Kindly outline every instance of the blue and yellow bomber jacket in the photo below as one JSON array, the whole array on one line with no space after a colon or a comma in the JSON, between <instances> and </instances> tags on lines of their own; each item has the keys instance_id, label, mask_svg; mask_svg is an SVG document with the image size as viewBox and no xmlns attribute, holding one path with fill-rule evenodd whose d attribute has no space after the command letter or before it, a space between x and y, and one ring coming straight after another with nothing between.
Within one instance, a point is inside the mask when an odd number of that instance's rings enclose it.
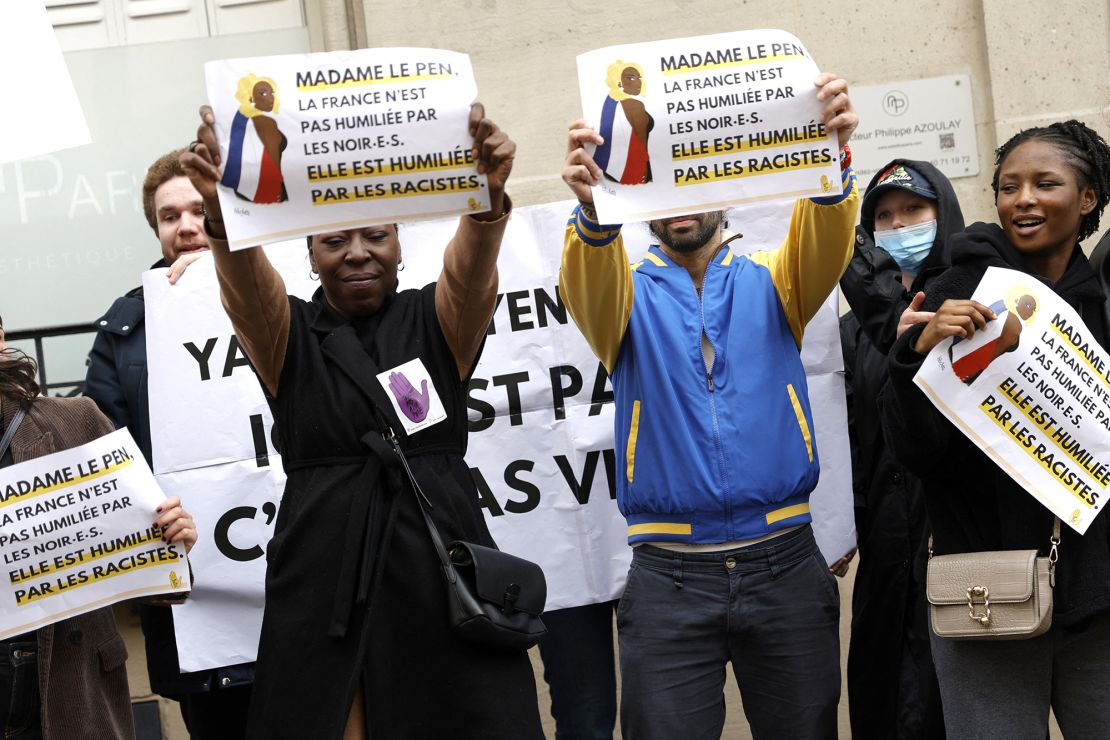
<instances>
[{"instance_id":1,"label":"blue and yellow bomber jacket","mask_svg":"<svg viewBox=\"0 0 1110 740\"><path fill-rule=\"evenodd\" d=\"M641 260L630 266L618 226L602 226L590 220L579 206L568 223L560 278L561 293L570 314L610 374L615 396L615 442L620 462L617 476L618 506L627 520L629 542L723 543L749 539L810 521L809 496L820 475L806 380L799 353L805 326L837 283L851 256L858 199L851 169L844 170L841 195L796 201L788 234L779 249L741 256L723 247L708 265L700 297L687 270L673 263L658 246L652 246ZM708 372L702 351L703 332L713 346L714 360Z\"/></svg>"}]
</instances>

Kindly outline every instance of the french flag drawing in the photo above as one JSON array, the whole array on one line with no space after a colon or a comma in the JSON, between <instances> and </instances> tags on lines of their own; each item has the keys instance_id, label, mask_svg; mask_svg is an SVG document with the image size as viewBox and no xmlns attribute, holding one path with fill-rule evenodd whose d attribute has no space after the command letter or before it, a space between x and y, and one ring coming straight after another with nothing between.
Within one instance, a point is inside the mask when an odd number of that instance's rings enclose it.
<instances>
[{"instance_id":1,"label":"french flag drawing","mask_svg":"<svg viewBox=\"0 0 1110 740\"><path fill-rule=\"evenodd\" d=\"M1012 346L999 346L1003 341L1004 330L1012 319L1015 324L1019 334L1021 323L1017 316L1008 310L1003 300L999 300L989 306L998 318L987 323L984 328L976 331L970 339L956 337L949 349L949 356L953 371L962 382L970 385L989 364L999 355L1011 350L1017 346L1016 335ZM1014 331L1005 332L1008 341Z\"/></svg>"},{"instance_id":2,"label":"french flag drawing","mask_svg":"<svg viewBox=\"0 0 1110 740\"><path fill-rule=\"evenodd\" d=\"M237 112L232 122L227 161L221 183L232 189L242 198L260 204L281 202L283 179L278 164L269 156L248 117L241 112Z\"/></svg>"},{"instance_id":3,"label":"french flag drawing","mask_svg":"<svg viewBox=\"0 0 1110 740\"><path fill-rule=\"evenodd\" d=\"M595 151L594 158L599 167L611 178L623 184L639 184L643 182L647 171L648 155L646 143L639 140L619 103L611 97L607 97L603 105L599 132L604 141Z\"/></svg>"}]
</instances>

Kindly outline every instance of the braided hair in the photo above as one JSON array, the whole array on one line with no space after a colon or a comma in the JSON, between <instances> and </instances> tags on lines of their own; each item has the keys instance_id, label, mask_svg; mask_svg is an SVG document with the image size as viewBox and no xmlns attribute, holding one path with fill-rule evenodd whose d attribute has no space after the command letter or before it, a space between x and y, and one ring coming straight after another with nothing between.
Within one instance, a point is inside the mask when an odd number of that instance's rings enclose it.
<instances>
[{"instance_id":1,"label":"braided hair","mask_svg":"<svg viewBox=\"0 0 1110 740\"><path fill-rule=\"evenodd\" d=\"M1110 201L1110 147L1100 135L1080 121L1072 119L1065 122L1057 122L1045 127L1037 127L1024 130L1012 137L996 150L995 163L992 185L996 200L999 192L999 180L1001 165L1017 146L1031 140L1042 140L1055 145L1065 156L1078 178L1080 187L1092 187L1097 201L1096 207L1082 219L1078 236L1079 242L1098 231L1101 213Z\"/></svg>"}]
</instances>

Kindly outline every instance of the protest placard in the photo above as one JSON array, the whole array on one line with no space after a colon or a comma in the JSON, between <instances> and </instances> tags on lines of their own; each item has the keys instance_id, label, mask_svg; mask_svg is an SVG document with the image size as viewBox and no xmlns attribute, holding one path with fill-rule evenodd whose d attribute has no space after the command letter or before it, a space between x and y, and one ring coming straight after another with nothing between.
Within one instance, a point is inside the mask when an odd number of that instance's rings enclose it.
<instances>
[{"instance_id":1,"label":"protest placard","mask_svg":"<svg viewBox=\"0 0 1110 740\"><path fill-rule=\"evenodd\" d=\"M932 349L914 379L941 412L1038 501L1082 535L1102 508L1110 479L1110 358L1092 337L1076 311L1041 282L1019 271L990 267L971 298L992 309L997 317L969 339L949 338Z\"/></svg>"},{"instance_id":2,"label":"protest placard","mask_svg":"<svg viewBox=\"0 0 1110 740\"><path fill-rule=\"evenodd\" d=\"M477 91L468 55L436 49L392 48L234 59L205 64L208 96L214 112L222 162L219 197L232 250L331 230L489 210L486 176L477 173L467 119Z\"/></svg>"},{"instance_id":3,"label":"protest placard","mask_svg":"<svg viewBox=\"0 0 1110 740\"><path fill-rule=\"evenodd\" d=\"M0 469L0 553L5 567L0 582L0 640L130 598L190 590L189 568L182 546L165 542L159 529L153 527L156 507L165 499L128 430L118 430L86 444Z\"/></svg>"},{"instance_id":4,"label":"protest placard","mask_svg":"<svg viewBox=\"0 0 1110 740\"><path fill-rule=\"evenodd\" d=\"M7 101L18 101L19 110L10 110L0 121L0 163L23 159L89 143L91 139L89 129L66 64L43 2L0 2L0 64L9 72L0 78L0 95ZM17 73L16 70L33 70L33 73Z\"/></svg>"},{"instance_id":5,"label":"protest placard","mask_svg":"<svg viewBox=\"0 0 1110 740\"><path fill-rule=\"evenodd\" d=\"M187 603L172 607L180 667L187 672L255 661L264 598L265 548L271 536L286 479L279 456L271 441L272 417L262 391L220 302L213 261L206 257L191 265L175 285L169 285L164 268L143 274L146 309L149 396L153 465L159 483L167 494L180 497L197 522L198 541L190 556L197 582ZM294 245L276 244L265 248L273 264L280 270L288 292L308 299L319 284L310 280L306 249L302 239Z\"/></svg>"},{"instance_id":6,"label":"protest placard","mask_svg":"<svg viewBox=\"0 0 1110 740\"><path fill-rule=\"evenodd\" d=\"M798 39L783 30L759 30L609 47L578 55L578 73L584 116L605 140L592 153L605 177L592 191L601 223L625 223L723 209L738 203L763 199L838 194L841 190L837 142L820 121L824 103L817 100L818 67Z\"/></svg>"}]
</instances>

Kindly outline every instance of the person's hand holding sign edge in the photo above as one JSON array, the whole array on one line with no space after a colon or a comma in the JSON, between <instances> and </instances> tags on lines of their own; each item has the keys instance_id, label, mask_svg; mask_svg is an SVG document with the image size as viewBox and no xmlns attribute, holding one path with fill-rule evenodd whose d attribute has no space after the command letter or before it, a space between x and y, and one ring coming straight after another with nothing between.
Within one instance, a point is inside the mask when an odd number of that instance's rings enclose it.
<instances>
[{"instance_id":1,"label":"person's hand holding sign edge","mask_svg":"<svg viewBox=\"0 0 1110 740\"><path fill-rule=\"evenodd\" d=\"M602 145L605 141L585 119L579 119L570 124L567 154L561 177L581 203L588 205L594 203L591 187L601 183L602 171L593 158L585 149L586 144ZM821 121L829 132L837 132L839 148L844 149L860 121L848 96L848 82L834 73L820 73L814 81L818 101L827 101L821 115Z\"/></svg>"}]
</instances>

